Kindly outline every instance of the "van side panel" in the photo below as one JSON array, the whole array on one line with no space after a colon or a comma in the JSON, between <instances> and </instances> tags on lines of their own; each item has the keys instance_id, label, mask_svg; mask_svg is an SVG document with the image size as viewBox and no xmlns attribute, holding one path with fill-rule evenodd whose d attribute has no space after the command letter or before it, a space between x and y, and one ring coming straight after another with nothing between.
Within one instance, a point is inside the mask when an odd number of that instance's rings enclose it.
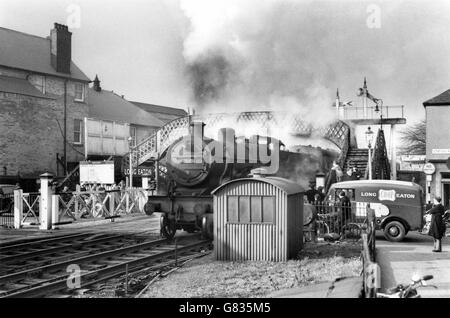
<instances>
[{"instance_id":1,"label":"van side panel","mask_svg":"<svg viewBox=\"0 0 450 318\"><path fill-rule=\"evenodd\" d=\"M421 229L423 217L422 196L421 190L416 187L411 186L411 188L403 186L399 187L395 185L379 185L367 183L361 184L354 184L350 187L355 190L355 201L357 202L381 204L385 206L389 209L389 214L384 216L379 216L378 219L384 220L394 217L402 219L406 222L410 230ZM341 189L346 187L340 187L339 184L334 184L330 190Z\"/></svg>"}]
</instances>

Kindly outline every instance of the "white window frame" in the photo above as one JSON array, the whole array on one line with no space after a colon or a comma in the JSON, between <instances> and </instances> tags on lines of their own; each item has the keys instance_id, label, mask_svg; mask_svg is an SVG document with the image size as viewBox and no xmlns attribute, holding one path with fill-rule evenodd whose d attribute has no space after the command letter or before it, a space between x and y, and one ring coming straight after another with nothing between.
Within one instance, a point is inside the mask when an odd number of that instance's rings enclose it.
<instances>
[{"instance_id":1,"label":"white window frame","mask_svg":"<svg viewBox=\"0 0 450 318\"><path fill-rule=\"evenodd\" d=\"M36 85L38 86L37 88L41 93L46 94L46 76L40 75L36 75L37 80L38 78L38 83L40 79L40 85Z\"/></svg>"},{"instance_id":2,"label":"white window frame","mask_svg":"<svg viewBox=\"0 0 450 318\"><path fill-rule=\"evenodd\" d=\"M75 118L73 124L74 122L74 142L72 143L79 145L83 143L83 135L82 137L83 131L83 120ZM75 140L75 133L79 133L79 141ZM76 126L77 120L79 124L78 127L79 130L76 130L77 126L77 124Z\"/></svg>"},{"instance_id":3,"label":"white window frame","mask_svg":"<svg viewBox=\"0 0 450 318\"><path fill-rule=\"evenodd\" d=\"M133 126L130 125L130 137L134 138L133 139L133 146L134 148L137 144L137 128ZM132 133L133 131L134 133L134 134Z\"/></svg>"},{"instance_id":4,"label":"white window frame","mask_svg":"<svg viewBox=\"0 0 450 318\"><path fill-rule=\"evenodd\" d=\"M75 83L75 87L74 92L75 93L74 100L80 102L84 102L85 100L85 85L82 83ZM81 85L81 91L82 97L81 99L77 98L77 86L80 85Z\"/></svg>"}]
</instances>

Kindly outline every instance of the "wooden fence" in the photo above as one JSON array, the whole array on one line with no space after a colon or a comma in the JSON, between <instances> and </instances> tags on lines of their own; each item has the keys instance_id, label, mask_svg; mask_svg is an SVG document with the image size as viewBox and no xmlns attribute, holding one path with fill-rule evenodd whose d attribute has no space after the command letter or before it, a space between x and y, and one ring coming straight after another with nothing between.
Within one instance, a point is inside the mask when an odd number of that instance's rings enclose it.
<instances>
[{"instance_id":1,"label":"wooden fence","mask_svg":"<svg viewBox=\"0 0 450 318\"><path fill-rule=\"evenodd\" d=\"M376 261L376 251L375 244L376 238L375 233L375 211L369 207L367 209L367 225L364 230L362 234L362 241L363 247L362 251L363 269L363 278L364 286L363 284L365 298L376 298L377 289L380 288L380 268Z\"/></svg>"},{"instance_id":2,"label":"wooden fence","mask_svg":"<svg viewBox=\"0 0 450 318\"><path fill-rule=\"evenodd\" d=\"M83 219L97 219L101 218L114 220L114 219L123 215L139 213L144 213L144 206L147 201L148 192L141 188L132 188L124 190L107 190L99 191L95 190L68 192L60 193L51 195L50 200L51 221L52 227L59 225L71 223L79 221ZM19 228L25 225L40 225L41 196L40 193L25 193L21 190L14 191L14 227Z\"/></svg>"},{"instance_id":3,"label":"wooden fence","mask_svg":"<svg viewBox=\"0 0 450 318\"><path fill-rule=\"evenodd\" d=\"M144 213L144 206L147 201L147 191L140 188L133 188L125 190L86 191L77 191L69 193L63 193L52 195L52 203L53 225L63 224L76 221L81 219L100 218L113 219L122 215L137 213Z\"/></svg>"}]
</instances>

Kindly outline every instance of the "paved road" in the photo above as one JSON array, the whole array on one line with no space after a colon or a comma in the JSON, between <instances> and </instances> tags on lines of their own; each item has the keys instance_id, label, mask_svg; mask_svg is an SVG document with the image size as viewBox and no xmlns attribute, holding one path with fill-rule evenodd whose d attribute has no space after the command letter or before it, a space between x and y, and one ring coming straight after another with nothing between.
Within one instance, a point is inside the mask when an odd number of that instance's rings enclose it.
<instances>
[{"instance_id":1,"label":"paved road","mask_svg":"<svg viewBox=\"0 0 450 318\"><path fill-rule=\"evenodd\" d=\"M430 274L435 278L428 283L436 285L439 289L434 289L429 287L420 289L419 292L423 298L443 297L450 298L450 237L443 238L443 251L440 253L433 253L433 239L429 236L423 235L417 232L410 232L403 242L397 243L386 241L381 232L377 235L376 247L377 249L377 261L381 268L381 291L400 283L405 284L409 283L413 274L416 273L423 275Z\"/></svg>"}]
</instances>

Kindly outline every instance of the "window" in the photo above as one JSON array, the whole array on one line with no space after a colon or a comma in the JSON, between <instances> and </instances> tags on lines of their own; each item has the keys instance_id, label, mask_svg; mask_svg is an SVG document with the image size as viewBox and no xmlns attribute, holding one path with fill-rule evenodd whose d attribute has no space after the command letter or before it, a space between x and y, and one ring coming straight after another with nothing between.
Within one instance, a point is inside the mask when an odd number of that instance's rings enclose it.
<instances>
[{"instance_id":1,"label":"window","mask_svg":"<svg viewBox=\"0 0 450 318\"><path fill-rule=\"evenodd\" d=\"M356 200L355 199L355 190L353 189L336 189L335 194L335 201L339 201L339 194L343 191L344 191L347 197L352 201Z\"/></svg>"},{"instance_id":2,"label":"window","mask_svg":"<svg viewBox=\"0 0 450 318\"><path fill-rule=\"evenodd\" d=\"M44 76L36 76L36 83L35 85L38 90L44 94L46 93L46 77Z\"/></svg>"},{"instance_id":3,"label":"window","mask_svg":"<svg viewBox=\"0 0 450 318\"><path fill-rule=\"evenodd\" d=\"M84 95L85 93L84 88L84 84L82 83L75 83L75 101L79 101L84 102Z\"/></svg>"},{"instance_id":4,"label":"window","mask_svg":"<svg viewBox=\"0 0 450 318\"><path fill-rule=\"evenodd\" d=\"M78 119L74 119L74 143L79 144L83 143L82 142L82 120Z\"/></svg>"},{"instance_id":5,"label":"window","mask_svg":"<svg viewBox=\"0 0 450 318\"><path fill-rule=\"evenodd\" d=\"M130 126L130 136L132 139L132 145L133 147L136 146L136 127L134 127Z\"/></svg>"},{"instance_id":6,"label":"window","mask_svg":"<svg viewBox=\"0 0 450 318\"><path fill-rule=\"evenodd\" d=\"M228 200L227 211L228 215L227 219L229 223L275 223L275 196L228 196Z\"/></svg>"}]
</instances>

